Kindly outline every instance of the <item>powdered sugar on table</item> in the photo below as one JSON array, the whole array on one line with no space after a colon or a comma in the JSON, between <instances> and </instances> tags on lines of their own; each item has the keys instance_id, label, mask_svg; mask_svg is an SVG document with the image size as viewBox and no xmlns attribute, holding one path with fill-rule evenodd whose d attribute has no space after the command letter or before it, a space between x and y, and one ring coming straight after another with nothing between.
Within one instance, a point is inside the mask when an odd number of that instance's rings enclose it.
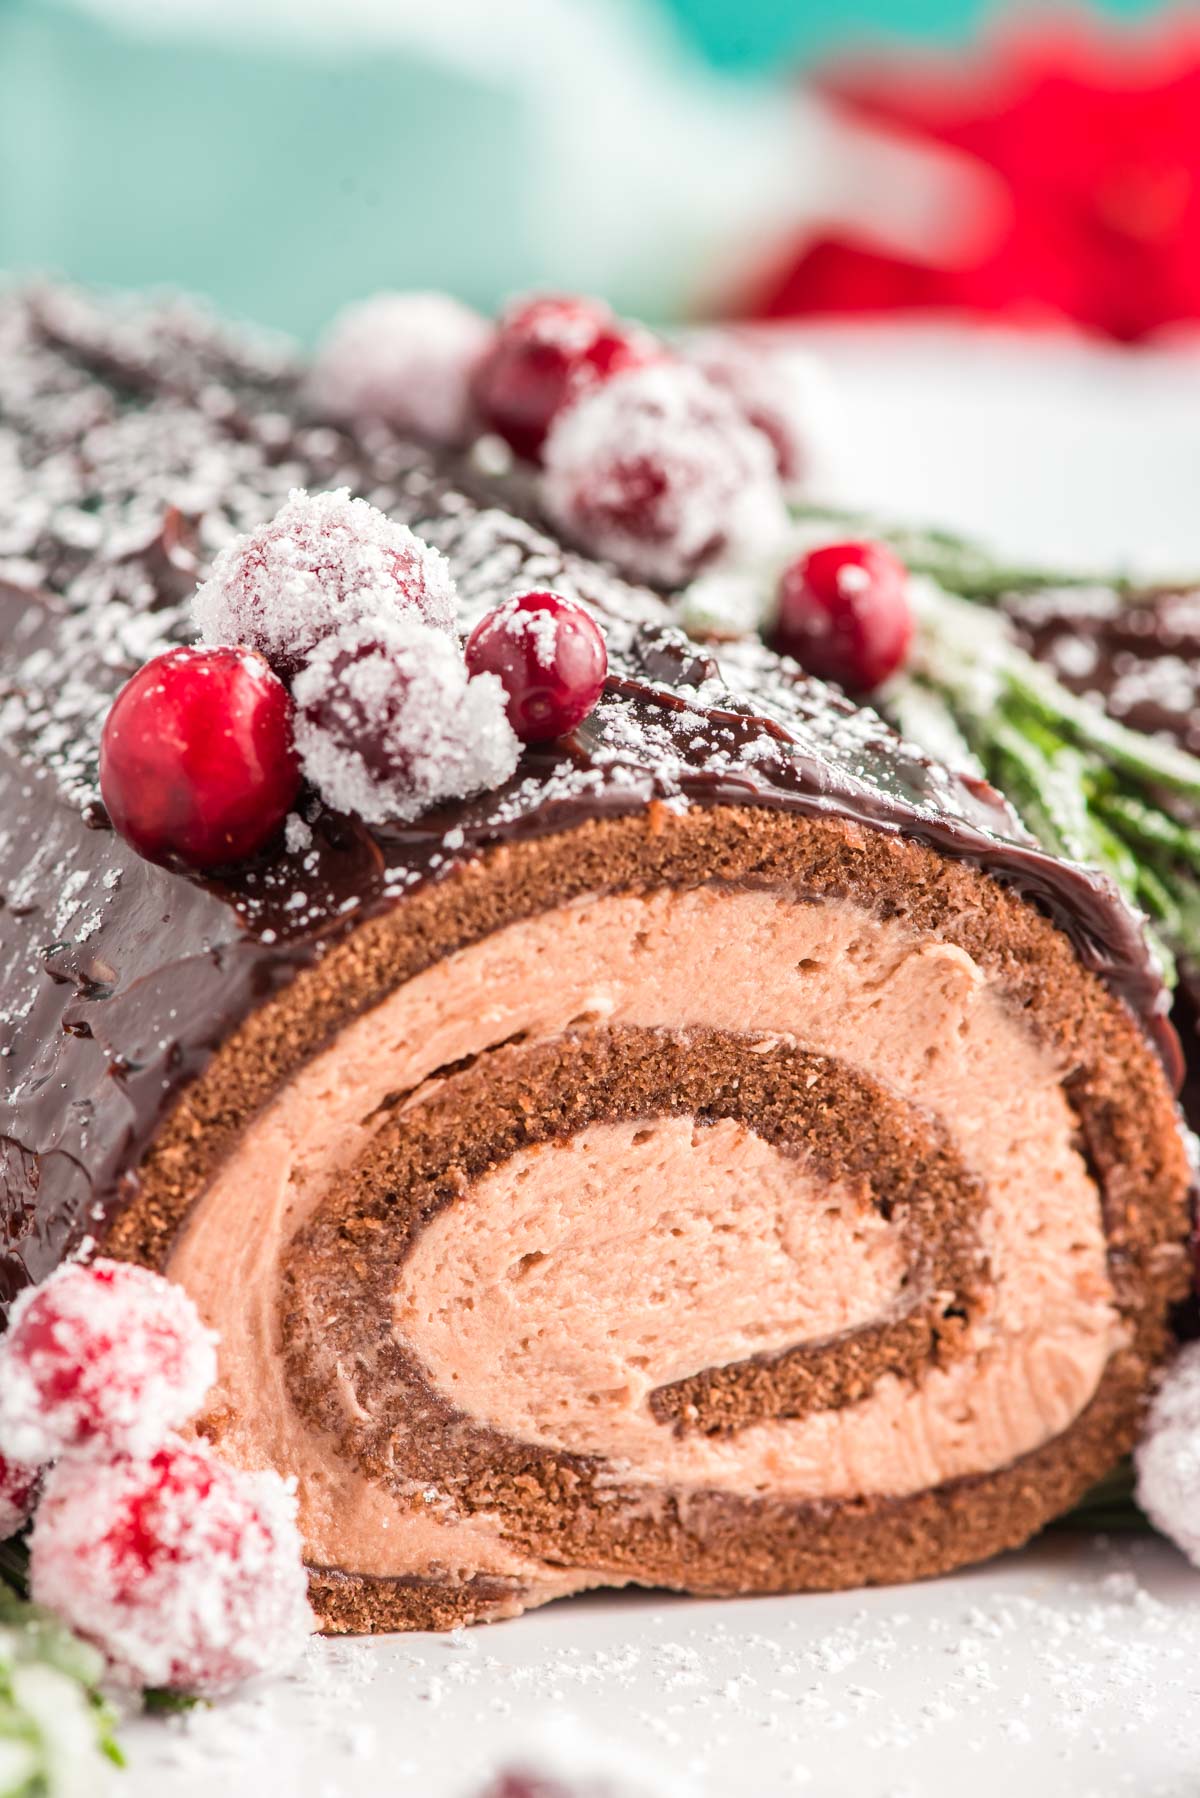
<instances>
[{"instance_id":1,"label":"powdered sugar on table","mask_svg":"<svg viewBox=\"0 0 1200 1798\"><path fill-rule=\"evenodd\" d=\"M1200 1662L1200 1591L1172 1549L1149 1538L1098 1538L1062 1533L994 1566L922 1586L867 1593L711 1603L635 1593L570 1601L484 1631L359 1643L313 1643L305 1669L291 1683L170 1725L169 1736L135 1731L131 1798L200 1798L217 1769L227 1798L251 1798L271 1767L297 1798L355 1798L393 1779L430 1798L473 1798L501 1762L534 1763L547 1718L567 1719L582 1772L607 1764L615 1741L637 1765L661 1768L664 1789L704 1798L805 1793L821 1798L936 1798L968 1789L973 1798L1010 1798L1016 1781L1024 1798L1190 1798L1200 1746L1195 1668Z\"/></svg>"}]
</instances>

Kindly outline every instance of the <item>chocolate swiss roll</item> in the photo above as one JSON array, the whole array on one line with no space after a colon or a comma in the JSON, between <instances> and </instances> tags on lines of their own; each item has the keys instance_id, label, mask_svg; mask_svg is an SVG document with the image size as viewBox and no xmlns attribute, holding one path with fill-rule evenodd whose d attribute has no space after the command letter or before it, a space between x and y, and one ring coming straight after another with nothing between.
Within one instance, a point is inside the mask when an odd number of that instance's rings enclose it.
<instances>
[{"instance_id":1,"label":"chocolate swiss roll","mask_svg":"<svg viewBox=\"0 0 1200 1798\"><path fill-rule=\"evenodd\" d=\"M173 308L139 311L49 294L5 300L0 320L0 963L3 970L0 1291L5 1302L70 1254L95 1248L167 1271L220 1333L220 1374L201 1427L231 1460L295 1476L316 1611L330 1631L446 1626L504 1615L585 1586L637 1582L715 1594L824 1589L932 1575L1018 1544L1070 1505L1128 1449L1187 1274L1187 1164L1173 1097L1177 1050L1137 922L1105 879L1040 852L990 786L947 770L756 643L706 652L669 625L662 601L571 555L381 429L355 436L305 421L288 359ZM308 803L284 844L225 878L186 876L141 860L108 826L95 779L98 735L111 695L148 656L190 637L190 592L228 536L272 517L290 488L347 484L445 553L469 619L520 586L551 586L590 604L607 634L610 677L595 711L567 739L527 750L504 787L379 827Z\"/></svg>"}]
</instances>

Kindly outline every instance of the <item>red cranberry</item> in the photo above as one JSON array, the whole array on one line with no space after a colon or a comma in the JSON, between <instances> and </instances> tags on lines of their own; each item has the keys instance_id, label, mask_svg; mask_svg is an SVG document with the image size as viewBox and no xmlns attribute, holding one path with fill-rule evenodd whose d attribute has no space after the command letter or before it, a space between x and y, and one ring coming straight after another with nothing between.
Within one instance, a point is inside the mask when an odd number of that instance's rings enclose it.
<instances>
[{"instance_id":1,"label":"red cranberry","mask_svg":"<svg viewBox=\"0 0 1200 1798\"><path fill-rule=\"evenodd\" d=\"M345 627L318 646L295 681L296 743L306 777L328 805L377 823L411 820L440 800L496 787L510 776L516 765L520 748L505 716L505 693L497 679L472 680L458 639L411 616Z\"/></svg>"},{"instance_id":2,"label":"red cranberry","mask_svg":"<svg viewBox=\"0 0 1200 1798\"><path fill-rule=\"evenodd\" d=\"M507 692L507 718L517 736L527 744L548 741L568 734L592 711L602 691L607 672L607 653L603 634L591 615L580 605L551 591L535 591L517 595L486 615L477 623L466 644L466 659L471 676L489 672L498 676Z\"/></svg>"},{"instance_id":3,"label":"red cranberry","mask_svg":"<svg viewBox=\"0 0 1200 1798\"><path fill-rule=\"evenodd\" d=\"M204 869L235 863L255 854L274 835L296 798L300 777L292 740L292 707L287 691L259 654L239 648L180 648L157 657L136 674L119 693L108 714L101 739L100 780L102 795L115 829L146 859Z\"/></svg>"},{"instance_id":4,"label":"red cranberry","mask_svg":"<svg viewBox=\"0 0 1200 1798\"><path fill-rule=\"evenodd\" d=\"M628 577L666 587L680 586L718 553L758 556L787 529L783 497L769 442L745 421L734 402L691 366L663 361L653 366L626 371L572 402L556 421L545 447L542 501L560 530L592 555L610 562Z\"/></svg>"},{"instance_id":5,"label":"red cranberry","mask_svg":"<svg viewBox=\"0 0 1200 1798\"><path fill-rule=\"evenodd\" d=\"M906 657L913 631L913 620L906 592L907 570L887 547L870 541L825 545L797 558L786 568L780 581L778 614L773 637L774 647L796 659L807 672L857 693L870 692L900 668Z\"/></svg>"},{"instance_id":6,"label":"red cranberry","mask_svg":"<svg viewBox=\"0 0 1200 1798\"><path fill-rule=\"evenodd\" d=\"M220 1461L206 1442L171 1438L151 1458L60 1462L48 1476L31 1539L30 1584L35 1598L108 1653L116 1676L140 1684L218 1695L250 1676L278 1670L299 1653L312 1626L293 1497L276 1474L241 1471Z\"/></svg>"},{"instance_id":7,"label":"red cranberry","mask_svg":"<svg viewBox=\"0 0 1200 1798\"><path fill-rule=\"evenodd\" d=\"M485 426L503 437L520 457L538 461L548 429L565 404L584 390L601 384L619 371L657 360L664 351L649 333L618 320L602 302L567 296L544 296L517 303L500 318L494 343L480 364L474 380L475 405Z\"/></svg>"},{"instance_id":8,"label":"red cranberry","mask_svg":"<svg viewBox=\"0 0 1200 1798\"><path fill-rule=\"evenodd\" d=\"M372 505L342 489L311 494L295 489L284 506L259 528L225 546L193 600L193 619L203 644L217 646L233 644L259 651L279 676L289 682L318 643L342 627L373 619L415 615L450 633L456 627L457 599L446 561L436 550Z\"/></svg>"},{"instance_id":9,"label":"red cranberry","mask_svg":"<svg viewBox=\"0 0 1200 1798\"><path fill-rule=\"evenodd\" d=\"M203 1325L192 1301L183 1289L142 1266L101 1259L89 1265L65 1264L43 1284L20 1295L13 1307L8 1332L0 1342L0 1443L5 1453L33 1466L72 1453L145 1454L156 1449L168 1434L195 1415L216 1375L215 1338Z\"/></svg>"},{"instance_id":10,"label":"red cranberry","mask_svg":"<svg viewBox=\"0 0 1200 1798\"><path fill-rule=\"evenodd\" d=\"M836 396L828 373L816 358L790 344L715 330L696 334L686 345L687 358L732 399L748 422L766 436L772 447L780 477L788 489L810 487L828 477L838 444L840 419Z\"/></svg>"},{"instance_id":11,"label":"red cranberry","mask_svg":"<svg viewBox=\"0 0 1200 1798\"><path fill-rule=\"evenodd\" d=\"M446 293L419 292L381 292L342 311L318 349L309 380L309 394L317 409L337 419L384 419L396 429L435 443L457 448L469 439L472 421L470 391L473 372L491 344L495 329L490 322Z\"/></svg>"}]
</instances>

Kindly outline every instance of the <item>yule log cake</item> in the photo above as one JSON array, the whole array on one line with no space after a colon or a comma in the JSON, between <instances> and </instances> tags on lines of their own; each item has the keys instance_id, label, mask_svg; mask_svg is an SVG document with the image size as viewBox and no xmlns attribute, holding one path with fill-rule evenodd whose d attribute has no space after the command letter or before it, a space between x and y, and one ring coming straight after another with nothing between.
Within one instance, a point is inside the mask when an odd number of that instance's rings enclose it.
<instances>
[{"instance_id":1,"label":"yule log cake","mask_svg":"<svg viewBox=\"0 0 1200 1798\"><path fill-rule=\"evenodd\" d=\"M946 770L758 644L705 651L668 626L662 601L559 548L381 427L358 433L308 421L288 362L176 309L107 311L47 293L5 300L0 318L0 964L3 970L3 1300L80 1250L145 1261L186 1286L221 1337L219 1378L200 1427L231 1461L295 1475L316 1611L329 1630L441 1626L498 1616L589 1585L638 1581L718 1594L840 1587L933 1574L1018 1543L1075 1501L1129 1446L1187 1274L1187 1165L1172 1094L1172 1040L1138 925L1105 879L1042 854L990 787ZM148 658L194 638L193 589L231 537L272 519L294 489L356 492L445 554L463 629L515 590L550 589L589 605L607 640L608 679L591 715L470 798L427 783L428 803L373 822L301 789L280 840L230 872L203 875L155 865L111 828L96 778L100 732L113 695ZM323 695L310 670L295 677L296 705L311 725Z\"/></svg>"}]
</instances>

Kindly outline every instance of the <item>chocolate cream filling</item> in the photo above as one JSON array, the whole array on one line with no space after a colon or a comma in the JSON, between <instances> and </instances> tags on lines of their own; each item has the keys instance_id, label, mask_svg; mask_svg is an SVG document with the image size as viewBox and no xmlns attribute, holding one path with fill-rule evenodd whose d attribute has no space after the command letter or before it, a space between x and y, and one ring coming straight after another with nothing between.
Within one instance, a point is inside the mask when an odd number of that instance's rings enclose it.
<instances>
[{"instance_id":1,"label":"chocolate cream filling","mask_svg":"<svg viewBox=\"0 0 1200 1798\"><path fill-rule=\"evenodd\" d=\"M491 927L422 966L292 1071L235 1135L175 1237L166 1264L222 1335L221 1381L205 1427L235 1459L292 1471L326 1624L437 1623L510 1610L592 1583L640 1578L710 1590L840 1584L937 1570L1022 1538L1101 1473L1132 1428L1146 1355L1160 1345L1164 1292L1179 1283L1177 1169L1161 1166L1164 1083L1126 1013L1076 961L1048 921L985 878L851 826L756 816L757 874L741 880L578 894ZM508 848L469 871L479 897L499 883L536 848ZM640 820L605 825L618 864L652 835ZM713 815L657 823L682 842L718 827ZM1022 1482L1025 1504L986 1503L995 1477ZM942 1494L941 1512L909 1527L895 1516ZM393 932L423 928L416 899L397 909ZM551 851L567 878L571 838Z\"/></svg>"}]
</instances>

